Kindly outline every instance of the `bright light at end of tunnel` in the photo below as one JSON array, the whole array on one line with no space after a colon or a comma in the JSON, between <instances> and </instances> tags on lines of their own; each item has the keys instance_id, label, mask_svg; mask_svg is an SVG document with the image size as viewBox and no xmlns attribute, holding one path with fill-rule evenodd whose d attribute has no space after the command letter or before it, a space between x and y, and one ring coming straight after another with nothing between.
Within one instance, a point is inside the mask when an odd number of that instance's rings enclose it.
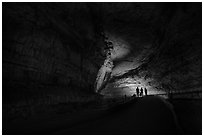
<instances>
[{"instance_id":1,"label":"bright light at end of tunnel","mask_svg":"<svg viewBox=\"0 0 204 137\"><path fill-rule=\"evenodd\" d=\"M138 86L139 89L143 88L143 92L145 87L147 90L147 95L158 95L162 97L167 98L167 95L162 95L160 94L166 94L166 92L162 91L155 90L154 88L148 85L145 85L145 83L140 83L142 84L122 84L119 86L117 87L126 88L130 89L125 91L126 93L129 92L127 95L131 95L131 96L135 94L136 93L136 89Z\"/></svg>"}]
</instances>

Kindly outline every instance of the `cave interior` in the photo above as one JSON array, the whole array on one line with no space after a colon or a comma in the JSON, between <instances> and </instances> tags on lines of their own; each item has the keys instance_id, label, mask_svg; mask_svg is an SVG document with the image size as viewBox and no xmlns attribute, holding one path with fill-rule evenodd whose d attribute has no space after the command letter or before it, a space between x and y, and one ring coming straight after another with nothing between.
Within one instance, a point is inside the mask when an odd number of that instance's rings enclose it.
<instances>
[{"instance_id":1,"label":"cave interior","mask_svg":"<svg viewBox=\"0 0 204 137\"><path fill-rule=\"evenodd\" d=\"M27 3L3 2L2 7L2 107L3 134L41 134L40 129L33 127L30 121L39 121L58 117L59 121L63 121L65 115L86 114L94 110L98 110L102 113L111 106L116 104L122 100L135 100L136 88L147 88L147 96L157 96L166 100L173 106L180 125L184 134L201 134L202 118L202 47L202 3L197 2L193 3L165 2L166 3L130 2L86 2L69 2L65 3L61 2L55 2L37 3L31 2ZM45 127L49 127L49 122L43 122L46 123ZM31 124L31 129L25 126ZM51 132L41 132L47 134L51 134ZM130 133L137 134L137 131Z\"/></svg>"}]
</instances>

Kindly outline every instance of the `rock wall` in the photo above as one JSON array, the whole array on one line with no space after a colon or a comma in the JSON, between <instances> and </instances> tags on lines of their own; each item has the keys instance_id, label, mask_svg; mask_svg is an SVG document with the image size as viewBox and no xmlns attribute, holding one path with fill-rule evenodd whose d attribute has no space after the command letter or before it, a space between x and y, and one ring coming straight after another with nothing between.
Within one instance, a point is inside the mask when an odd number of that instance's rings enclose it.
<instances>
[{"instance_id":1,"label":"rock wall","mask_svg":"<svg viewBox=\"0 0 204 137\"><path fill-rule=\"evenodd\" d=\"M165 5L164 3L159 9L156 16L151 20L150 24L151 36L152 40L148 41L151 45L146 50L144 44L132 45L132 47L140 45L144 48L140 54L134 56L134 59L138 58L138 62L133 59L133 63L138 64L138 66L132 69L128 70L123 74L118 76L113 76L110 82L117 81L121 79L137 77L137 81L138 80L144 81L146 86L150 86L159 92L159 90L167 92L169 91L178 92L194 91L197 90L201 91L202 87L202 20L201 22L202 14L202 8L201 3L187 3L183 4L175 3L170 4L168 3ZM132 40L134 37L132 35ZM134 52L138 51L132 50ZM126 33L122 34L125 35Z\"/></svg>"},{"instance_id":2,"label":"rock wall","mask_svg":"<svg viewBox=\"0 0 204 137\"><path fill-rule=\"evenodd\" d=\"M149 60L147 69L152 75L155 80L160 81L161 88L166 89L170 88L172 90L179 90L177 91L184 90L201 90L202 72L202 36L201 5L197 4L187 4L184 6L177 6L174 12L171 11L172 15L168 22L163 23L157 38L155 43L153 46L153 54L149 55L152 57ZM161 19L165 19L164 15Z\"/></svg>"},{"instance_id":3,"label":"rock wall","mask_svg":"<svg viewBox=\"0 0 204 137\"><path fill-rule=\"evenodd\" d=\"M4 3L3 6L3 80L3 95L8 96L14 93L21 92L21 90L27 90L25 91L41 88L53 88L51 87L70 88L77 87L87 91L88 92L93 92L93 86L97 73L99 64L93 55L97 54L93 48L91 53L90 51L92 47L97 45L95 37L96 33L93 27L94 25L88 10L85 4L75 5L65 5L68 7L63 7L63 4L59 3L55 5L48 3L49 4L41 3Z\"/></svg>"}]
</instances>

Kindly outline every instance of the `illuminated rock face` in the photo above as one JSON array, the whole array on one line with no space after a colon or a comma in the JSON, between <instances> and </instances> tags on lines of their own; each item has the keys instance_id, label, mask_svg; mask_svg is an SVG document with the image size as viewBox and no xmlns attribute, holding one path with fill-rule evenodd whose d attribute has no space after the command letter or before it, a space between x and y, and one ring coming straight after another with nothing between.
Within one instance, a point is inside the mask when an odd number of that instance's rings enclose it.
<instances>
[{"instance_id":1,"label":"illuminated rock face","mask_svg":"<svg viewBox=\"0 0 204 137\"><path fill-rule=\"evenodd\" d=\"M2 91L2 113L4 121L14 121L14 128L16 122L21 124L20 120L25 118L25 122L31 118L31 122L35 119L32 115L45 117L47 115L53 116L57 114L61 115L74 114L79 110L85 113L92 109L97 109L109 107L102 99L100 94L105 96L114 98L134 95L136 92L136 88L147 88L148 95L162 94L170 92L189 92L198 93L201 99L202 74L202 3L107 3L12 3L4 2L2 8ZM193 115L185 118L193 120L183 125L192 125L193 121L201 121L197 114L186 106L186 102L192 103L192 108L200 109L200 105L193 105L198 103L202 100L185 101L181 100L185 102L182 106L187 110L181 110L181 121L185 116L183 112L191 112ZM107 35L107 39L112 43L112 49L107 52L101 32L103 32ZM198 128L193 125L187 129ZM130 112L127 116L132 116L137 120ZM181 94L176 97L185 97ZM130 110L138 110L138 108L134 108ZM192 99L191 94L188 98ZM133 125L138 123L131 122Z\"/></svg>"},{"instance_id":2,"label":"illuminated rock face","mask_svg":"<svg viewBox=\"0 0 204 137\"><path fill-rule=\"evenodd\" d=\"M186 90L197 89L201 89L201 51L202 47L201 30L202 26L201 17L201 3L187 3L183 4L175 3L96 3L94 5L85 3L70 3L66 4L62 3L52 4L40 4L34 5L26 3L22 4L5 4L3 11L3 76L4 86L13 87L9 85L24 87L32 87L41 86L47 87L54 86L66 87L70 85L79 86L88 90L91 84L92 88L96 79L95 89L90 92L98 92L102 89L108 87L113 83L118 86L118 82L122 85L128 84L133 89L137 86L141 87L145 86L153 91ZM104 50L104 42L98 34L100 30L98 27L101 23L108 38L113 44L113 49L109 57L100 52ZM125 83L130 79L133 83ZM136 84L133 82L141 82Z\"/></svg>"},{"instance_id":3,"label":"illuminated rock face","mask_svg":"<svg viewBox=\"0 0 204 137\"><path fill-rule=\"evenodd\" d=\"M176 5L172 4L171 6L174 7L174 11L167 5L157 9L153 6L148 7L148 8L152 7L152 9L157 16L149 13L141 15L140 21L151 16L155 16L154 21L152 19L150 24L144 27L141 23L136 24L141 27L140 28L135 25L132 25L132 22L128 21L131 25L123 27L122 26L119 30L115 30L111 33L118 33L125 40L129 40L128 43L130 44L131 52L127 56L123 58L119 61L114 62L115 66L113 69L110 81L111 85L128 87L134 88L138 86L141 87L145 86L149 88L154 93L165 93L171 91L176 92L180 92L193 91L197 90L201 91L201 79L202 69L201 57L202 43L201 32L202 28L201 21L201 4L196 4ZM151 35L149 36L143 34L149 26L152 30ZM119 20L125 22L129 19L124 18ZM127 83L127 79L131 79L132 83ZM136 34L142 30L141 36ZM139 80L141 84L135 84ZM117 28L123 23L116 25ZM146 39L145 43L142 39ZM144 7L141 6L142 11ZM134 84L136 85L132 86L130 84ZM134 21L135 23L138 21Z\"/></svg>"},{"instance_id":4,"label":"illuminated rock face","mask_svg":"<svg viewBox=\"0 0 204 137\"><path fill-rule=\"evenodd\" d=\"M108 37L109 41L111 41L112 45L113 48L106 51L106 56L107 56L104 62L104 63L99 70L98 73L95 84L95 92L98 92L105 87L109 80L112 74L112 70L114 66L113 61L118 60L125 57L130 51L128 43L119 38L113 37L113 36L109 34Z\"/></svg>"},{"instance_id":5,"label":"illuminated rock face","mask_svg":"<svg viewBox=\"0 0 204 137\"><path fill-rule=\"evenodd\" d=\"M106 85L110 77L112 71L113 65L113 63L111 59L110 58L109 56L107 59L105 59L104 63L99 70L97 76L95 84L95 92L99 92L100 90L101 89Z\"/></svg>"}]
</instances>

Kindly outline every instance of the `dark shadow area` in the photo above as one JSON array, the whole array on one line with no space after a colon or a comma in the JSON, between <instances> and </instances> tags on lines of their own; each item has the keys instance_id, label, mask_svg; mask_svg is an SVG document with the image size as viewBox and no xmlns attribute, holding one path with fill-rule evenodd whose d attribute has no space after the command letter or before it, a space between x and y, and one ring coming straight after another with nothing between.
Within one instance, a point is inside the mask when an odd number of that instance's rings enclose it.
<instances>
[{"instance_id":1,"label":"dark shadow area","mask_svg":"<svg viewBox=\"0 0 204 137\"><path fill-rule=\"evenodd\" d=\"M45 3L41 2L2 2L2 135L38 135L42 134L57 135L132 135L197 135L202 134L202 2L196 2L170 2L150 2L97 2L49 2Z\"/></svg>"}]
</instances>

